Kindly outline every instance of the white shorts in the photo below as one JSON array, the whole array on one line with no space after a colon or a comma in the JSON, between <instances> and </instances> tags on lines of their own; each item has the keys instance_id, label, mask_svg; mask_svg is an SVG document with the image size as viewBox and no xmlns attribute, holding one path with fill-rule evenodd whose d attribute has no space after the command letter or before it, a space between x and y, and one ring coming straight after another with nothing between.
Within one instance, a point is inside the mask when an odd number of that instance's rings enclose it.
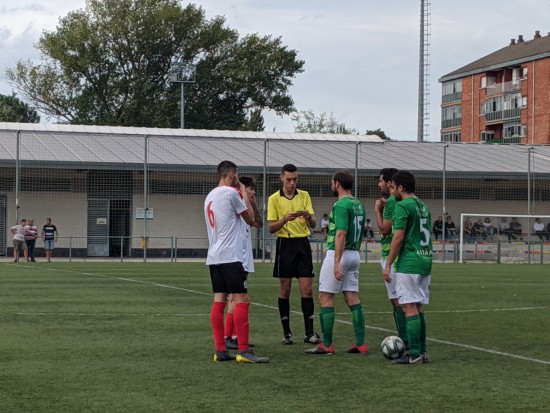
<instances>
[{"instance_id":1,"label":"white shorts","mask_svg":"<svg viewBox=\"0 0 550 413\"><path fill-rule=\"evenodd\" d=\"M418 274L395 273L396 283L396 289L397 291L399 304L409 304L413 303L422 304L429 304L431 275L422 276Z\"/></svg>"},{"instance_id":2,"label":"white shorts","mask_svg":"<svg viewBox=\"0 0 550 413\"><path fill-rule=\"evenodd\" d=\"M398 297L396 289L395 272L394 264L392 264L390 274L390 276L392 280L389 282L384 282L386 287L387 293L389 299L397 299ZM387 260L385 259L381 259L380 263L382 272L384 272Z\"/></svg>"},{"instance_id":3,"label":"white shorts","mask_svg":"<svg viewBox=\"0 0 550 413\"><path fill-rule=\"evenodd\" d=\"M359 292L359 275L360 255L359 251L347 250L344 251L341 259L341 270L344 275L344 279L341 281L337 280L334 275L334 260L335 250L328 250L323 262L319 278L319 292L335 294L339 293L343 291L355 292Z\"/></svg>"}]
</instances>

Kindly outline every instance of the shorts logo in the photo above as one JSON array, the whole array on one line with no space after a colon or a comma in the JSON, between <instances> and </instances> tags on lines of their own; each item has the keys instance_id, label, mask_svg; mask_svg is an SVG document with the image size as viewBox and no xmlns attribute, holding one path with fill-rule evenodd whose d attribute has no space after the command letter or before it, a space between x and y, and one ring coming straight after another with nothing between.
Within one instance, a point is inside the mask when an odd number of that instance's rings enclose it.
<instances>
[{"instance_id":1,"label":"shorts logo","mask_svg":"<svg viewBox=\"0 0 550 413\"><path fill-rule=\"evenodd\" d=\"M248 285L248 283L246 279L243 284L244 288L247 289Z\"/></svg>"}]
</instances>

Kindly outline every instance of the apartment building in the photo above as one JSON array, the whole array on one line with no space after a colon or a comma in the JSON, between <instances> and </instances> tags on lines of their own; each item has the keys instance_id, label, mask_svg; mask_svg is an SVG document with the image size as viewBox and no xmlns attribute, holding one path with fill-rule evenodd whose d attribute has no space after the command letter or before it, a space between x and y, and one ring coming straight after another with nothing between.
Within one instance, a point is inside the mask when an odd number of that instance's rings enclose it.
<instances>
[{"instance_id":1,"label":"apartment building","mask_svg":"<svg viewBox=\"0 0 550 413\"><path fill-rule=\"evenodd\" d=\"M537 30L532 39L526 39L521 35L516 39L512 39L509 45L441 77L439 81L442 85L441 142L474 142L540 144L550 144L550 33L546 36L541 36Z\"/></svg>"}]
</instances>

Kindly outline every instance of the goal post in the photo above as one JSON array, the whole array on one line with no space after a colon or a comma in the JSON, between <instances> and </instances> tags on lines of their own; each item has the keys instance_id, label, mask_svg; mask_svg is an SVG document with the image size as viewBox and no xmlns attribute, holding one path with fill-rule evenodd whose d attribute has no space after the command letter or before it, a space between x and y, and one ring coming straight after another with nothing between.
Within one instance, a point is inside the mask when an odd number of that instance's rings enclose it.
<instances>
[{"instance_id":1,"label":"goal post","mask_svg":"<svg viewBox=\"0 0 550 413\"><path fill-rule=\"evenodd\" d=\"M459 244L459 263L472 262L523 263L550 263L550 215L497 214L473 212L473 213L460 213L460 222L455 224L458 232Z\"/></svg>"}]
</instances>

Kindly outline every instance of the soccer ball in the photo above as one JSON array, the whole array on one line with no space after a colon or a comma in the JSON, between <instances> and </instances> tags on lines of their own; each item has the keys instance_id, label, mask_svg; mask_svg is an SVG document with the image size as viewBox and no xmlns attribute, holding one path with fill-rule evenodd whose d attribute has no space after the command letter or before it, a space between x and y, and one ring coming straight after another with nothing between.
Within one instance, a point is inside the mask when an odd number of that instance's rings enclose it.
<instances>
[{"instance_id":1,"label":"soccer ball","mask_svg":"<svg viewBox=\"0 0 550 413\"><path fill-rule=\"evenodd\" d=\"M394 336L388 336L381 342L380 349L384 357L389 360L394 360L400 358L404 353L405 349L405 345L403 341L400 337Z\"/></svg>"}]
</instances>

